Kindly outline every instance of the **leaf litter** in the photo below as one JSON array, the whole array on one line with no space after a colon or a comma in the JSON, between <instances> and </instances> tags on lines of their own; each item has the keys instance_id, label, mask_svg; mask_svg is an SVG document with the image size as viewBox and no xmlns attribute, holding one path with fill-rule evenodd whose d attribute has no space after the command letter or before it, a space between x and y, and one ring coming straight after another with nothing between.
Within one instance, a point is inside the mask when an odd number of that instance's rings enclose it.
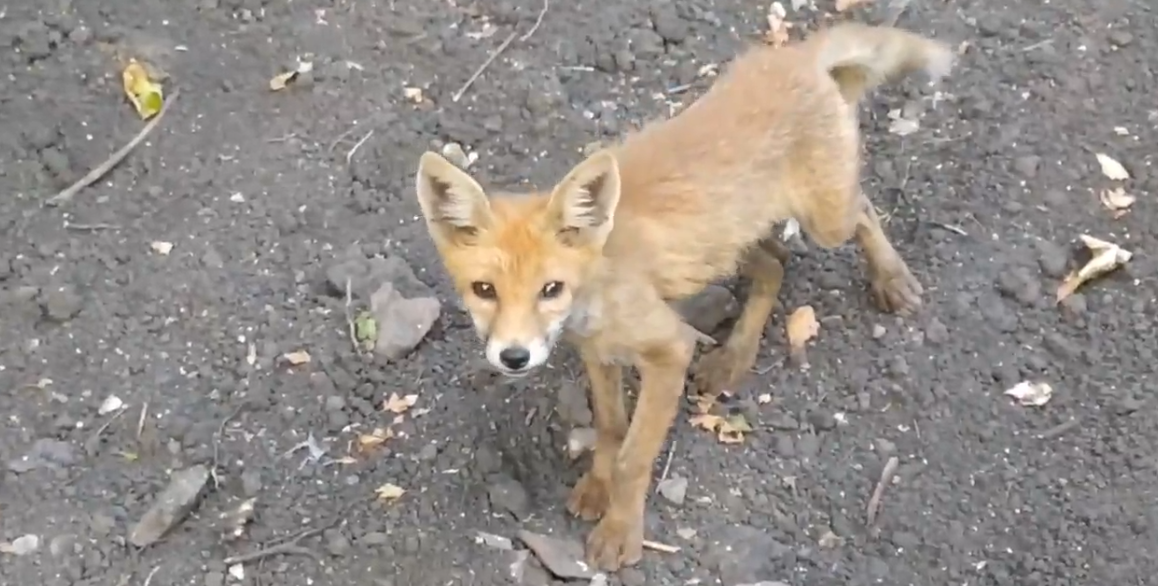
<instances>
[{"instance_id":1,"label":"leaf litter","mask_svg":"<svg viewBox=\"0 0 1158 586\"><path fill-rule=\"evenodd\" d=\"M1127 214L1136 200L1135 196L1127 194L1122 187L1116 187L1111 189L1106 189L1102 191L1099 198L1102 204L1111 212L1114 219L1118 219Z\"/></svg>"},{"instance_id":2,"label":"leaf litter","mask_svg":"<svg viewBox=\"0 0 1158 586\"><path fill-rule=\"evenodd\" d=\"M1043 406L1051 400L1053 392L1053 388L1048 383L1024 381L1007 390L1004 394L1017 400L1020 405L1025 406Z\"/></svg>"},{"instance_id":3,"label":"leaf litter","mask_svg":"<svg viewBox=\"0 0 1158 586\"><path fill-rule=\"evenodd\" d=\"M1108 178L1115 181L1123 181L1130 178L1129 173L1120 162L1106 154L1102 153L1096 153L1095 156L1100 166L1102 173Z\"/></svg>"},{"instance_id":4,"label":"leaf litter","mask_svg":"<svg viewBox=\"0 0 1158 586\"><path fill-rule=\"evenodd\" d=\"M1115 244L1082 234L1080 238L1088 249L1092 252L1092 258L1081 268L1070 272L1058 288L1056 298L1059 304L1071 295L1083 284L1117 269L1127 263L1132 258L1133 253L1122 248Z\"/></svg>"}]
</instances>

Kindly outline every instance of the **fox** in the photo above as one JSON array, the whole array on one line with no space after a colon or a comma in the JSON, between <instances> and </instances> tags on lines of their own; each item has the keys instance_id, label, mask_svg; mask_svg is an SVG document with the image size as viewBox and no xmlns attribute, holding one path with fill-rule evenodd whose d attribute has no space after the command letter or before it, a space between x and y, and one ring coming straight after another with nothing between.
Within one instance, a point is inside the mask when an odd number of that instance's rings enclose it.
<instances>
[{"instance_id":1,"label":"fox","mask_svg":"<svg viewBox=\"0 0 1158 586\"><path fill-rule=\"evenodd\" d=\"M920 308L922 287L889 240L870 201L860 189L861 145L857 108L866 93L887 82L923 71L933 82L948 75L956 54L942 41L897 28L848 22L820 29L803 40L776 47L756 45L740 53L702 96L671 118L650 123L580 161L549 190L487 190L472 176L431 150L420 156L416 177L417 200L438 256L471 318L490 365L508 377L524 377L547 362L560 339L575 346L587 374L596 435L592 461L572 489L566 504L569 513L595 524L586 537L585 557L594 567L613 572L642 560L645 515L655 461L677 416L688 380L699 394L717 395L734 384L754 366L762 333L777 302L789 253L773 229L791 218L812 241L829 250L855 239L866 263L871 296L881 311L907 315ZM717 280L739 275L751 281L750 290L729 336L691 365L700 339L672 305ZM639 394L630 420L624 403L623 368L634 367L640 376Z\"/></svg>"}]
</instances>

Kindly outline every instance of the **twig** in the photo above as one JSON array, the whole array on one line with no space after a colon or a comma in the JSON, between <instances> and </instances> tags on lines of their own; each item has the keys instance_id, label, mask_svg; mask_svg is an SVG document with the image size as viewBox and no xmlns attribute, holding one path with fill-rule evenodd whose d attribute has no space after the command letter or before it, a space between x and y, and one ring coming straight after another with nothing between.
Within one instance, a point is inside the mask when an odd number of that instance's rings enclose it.
<instances>
[{"instance_id":1,"label":"twig","mask_svg":"<svg viewBox=\"0 0 1158 586\"><path fill-rule=\"evenodd\" d=\"M660 479L657 483L657 492L659 483L665 481L668 477L673 458L677 445L677 440L673 439L671 447L669 450L664 467L662 471Z\"/></svg>"},{"instance_id":2,"label":"twig","mask_svg":"<svg viewBox=\"0 0 1158 586\"><path fill-rule=\"evenodd\" d=\"M354 349L357 354L361 349L357 339L356 326L351 311L352 300L351 287L351 278L347 277L345 285L345 302L344 311L347 324L349 337Z\"/></svg>"},{"instance_id":3,"label":"twig","mask_svg":"<svg viewBox=\"0 0 1158 586\"><path fill-rule=\"evenodd\" d=\"M350 136L357 128L357 124L355 126L337 136L330 144L327 150L328 153L332 153L335 148L339 144L346 138Z\"/></svg>"},{"instance_id":4,"label":"twig","mask_svg":"<svg viewBox=\"0 0 1158 586\"><path fill-rule=\"evenodd\" d=\"M679 552L681 548L676 546L648 540L643 540L642 545L645 549L647 549L664 553L674 554Z\"/></svg>"},{"instance_id":5,"label":"twig","mask_svg":"<svg viewBox=\"0 0 1158 586\"><path fill-rule=\"evenodd\" d=\"M242 411L248 404L243 402L222 420L214 437L212 466L210 471L214 482L215 489L220 488L220 481L217 473L217 469L219 465L219 453L221 438L223 437L226 425Z\"/></svg>"},{"instance_id":6,"label":"twig","mask_svg":"<svg viewBox=\"0 0 1158 586\"><path fill-rule=\"evenodd\" d=\"M288 134L280 137L269 138L265 141L270 144L276 143L286 142L295 138L298 136L296 132L292 132Z\"/></svg>"},{"instance_id":7,"label":"twig","mask_svg":"<svg viewBox=\"0 0 1158 586\"><path fill-rule=\"evenodd\" d=\"M485 60L456 92L452 96L452 102L458 102L466 91L470 88L487 67L489 67L493 62L516 38L518 32L512 32L494 52Z\"/></svg>"},{"instance_id":8,"label":"twig","mask_svg":"<svg viewBox=\"0 0 1158 586\"><path fill-rule=\"evenodd\" d=\"M76 194L97 181L126 158L146 137L159 123L180 94L179 90L174 90L170 95L156 115L140 130L136 136L114 153L105 161L91 170L87 174L70 186L47 200L46 205L54 207L72 200Z\"/></svg>"},{"instance_id":9,"label":"twig","mask_svg":"<svg viewBox=\"0 0 1158 586\"><path fill-rule=\"evenodd\" d=\"M246 554L228 557L224 560L224 564L231 565L243 563L258 560L277 555L289 554L302 555L318 560L319 557L317 553L305 547L297 545L295 541L265 548Z\"/></svg>"},{"instance_id":10,"label":"twig","mask_svg":"<svg viewBox=\"0 0 1158 586\"><path fill-rule=\"evenodd\" d=\"M899 459L895 456L889 458L882 470L880 479L876 485L867 506L866 517L867 525L871 528L875 526L885 488L892 480L896 472L899 465Z\"/></svg>"},{"instance_id":11,"label":"twig","mask_svg":"<svg viewBox=\"0 0 1158 586\"><path fill-rule=\"evenodd\" d=\"M80 224L66 223L65 228L70 230L81 231L117 230L121 229L121 227L117 225L103 223L87 224Z\"/></svg>"},{"instance_id":12,"label":"twig","mask_svg":"<svg viewBox=\"0 0 1158 586\"><path fill-rule=\"evenodd\" d=\"M144 428L146 420L148 409L148 402L143 403L138 422L136 437L139 442L143 433Z\"/></svg>"},{"instance_id":13,"label":"twig","mask_svg":"<svg viewBox=\"0 0 1158 586\"><path fill-rule=\"evenodd\" d=\"M350 165L353 156L360 147L374 134L374 130L370 129L360 140L358 140L347 154L346 157L346 161L347 165Z\"/></svg>"},{"instance_id":14,"label":"twig","mask_svg":"<svg viewBox=\"0 0 1158 586\"><path fill-rule=\"evenodd\" d=\"M545 16L550 7L550 0L544 0L541 9L538 14L535 22L530 30L519 38L520 42L525 42L538 30L542 23Z\"/></svg>"},{"instance_id":15,"label":"twig","mask_svg":"<svg viewBox=\"0 0 1158 586\"><path fill-rule=\"evenodd\" d=\"M304 555L315 559L319 559L318 555L308 548L298 545L301 540L320 534L345 520L353 507L369 499L357 499L347 504L339 513L325 523L318 526L303 530L282 539L274 539L270 544L263 548L249 553L225 558L224 563L230 565L267 558L274 555L291 554Z\"/></svg>"},{"instance_id":16,"label":"twig","mask_svg":"<svg viewBox=\"0 0 1158 586\"><path fill-rule=\"evenodd\" d=\"M149 573L144 581L143 586L149 586L152 580L156 573L160 570L161 566L155 566Z\"/></svg>"}]
</instances>

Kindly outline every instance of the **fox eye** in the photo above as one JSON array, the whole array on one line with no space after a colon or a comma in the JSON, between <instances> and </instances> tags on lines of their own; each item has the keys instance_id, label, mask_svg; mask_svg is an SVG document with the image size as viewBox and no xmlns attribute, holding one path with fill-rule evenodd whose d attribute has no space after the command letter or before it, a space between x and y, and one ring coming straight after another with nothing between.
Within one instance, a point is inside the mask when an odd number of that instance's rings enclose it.
<instances>
[{"instance_id":1,"label":"fox eye","mask_svg":"<svg viewBox=\"0 0 1158 586\"><path fill-rule=\"evenodd\" d=\"M473 293L478 297L485 300L493 300L496 296L495 289L491 283L483 282L472 282L471 286Z\"/></svg>"},{"instance_id":2,"label":"fox eye","mask_svg":"<svg viewBox=\"0 0 1158 586\"><path fill-rule=\"evenodd\" d=\"M541 289L540 296L544 299L552 299L557 297L564 290L564 284L559 281L550 281Z\"/></svg>"}]
</instances>

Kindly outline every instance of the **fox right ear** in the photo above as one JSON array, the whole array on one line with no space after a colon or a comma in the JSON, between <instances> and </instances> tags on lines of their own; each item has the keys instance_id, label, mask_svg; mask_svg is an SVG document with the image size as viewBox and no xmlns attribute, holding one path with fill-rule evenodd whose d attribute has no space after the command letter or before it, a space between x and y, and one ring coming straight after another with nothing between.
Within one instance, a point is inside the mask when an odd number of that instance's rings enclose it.
<instances>
[{"instance_id":1,"label":"fox right ear","mask_svg":"<svg viewBox=\"0 0 1158 586\"><path fill-rule=\"evenodd\" d=\"M472 236L489 227L491 218L489 201L483 189L472 177L437 153L427 151L421 156L416 181L418 201L429 228L438 232L435 236L446 238Z\"/></svg>"}]
</instances>

